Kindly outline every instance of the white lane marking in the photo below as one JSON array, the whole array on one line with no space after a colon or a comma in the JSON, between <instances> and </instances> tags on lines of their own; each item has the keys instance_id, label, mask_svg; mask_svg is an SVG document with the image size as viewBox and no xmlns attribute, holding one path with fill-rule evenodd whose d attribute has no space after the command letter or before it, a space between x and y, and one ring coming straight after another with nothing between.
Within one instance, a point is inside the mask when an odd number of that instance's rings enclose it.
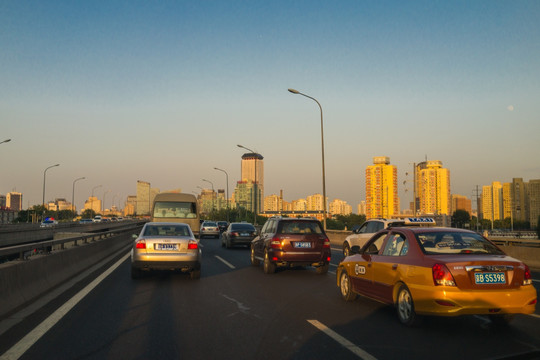
<instances>
[{"instance_id":1,"label":"white lane marking","mask_svg":"<svg viewBox=\"0 0 540 360\"><path fill-rule=\"evenodd\" d=\"M131 256L129 252L119 260L69 300L46 319L0 357L1 360L8 359L18 359L49 330L57 323L79 302L127 259Z\"/></svg>"},{"instance_id":2,"label":"white lane marking","mask_svg":"<svg viewBox=\"0 0 540 360\"><path fill-rule=\"evenodd\" d=\"M533 283L534 282L540 283L540 280L532 279Z\"/></svg>"},{"instance_id":3,"label":"white lane marking","mask_svg":"<svg viewBox=\"0 0 540 360\"><path fill-rule=\"evenodd\" d=\"M534 317L540 319L540 315L534 314L528 314L528 316Z\"/></svg>"},{"instance_id":4,"label":"white lane marking","mask_svg":"<svg viewBox=\"0 0 540 360\"><path fill-rule=\"evenodd\" d=\"M328 264L331 266L337 267L339 266L332 263Z\"/></svg>"},{"instance_id":5,"label":"white lane marking","mask_svg":"<svg viewBox=\"0 0 540 360\"><path fill-rule=\"evenodd\" d=\"M232 269L233 269L237 268L235 266L228 262L224 259L217 255L215 255L216 258L221 261L226 265Z\"/></svg>"},{"instance_id":6,"label":"white lane marking","mask_svg":"<svg viewBox=\"0 0 540 360\"><path fill-rule=\"evenodd\" d=\"M336 272L332 271L328 271L328 273L335 275L336 275Z\"/></svg>"},{"instance_id":7,"label":"white lane marking","mask_svg":"<svg viewBox=\"0 0 540 360\"><path fill-rule=\"evenodd\" d=\"M360 358L366 360L376 360L376 358L370 354L360 348L348 340L327 327L323 324L316 320L306 320L311 324L317 328L336 341L344 347L356 355Z\"/></svg>"}]
</instances>

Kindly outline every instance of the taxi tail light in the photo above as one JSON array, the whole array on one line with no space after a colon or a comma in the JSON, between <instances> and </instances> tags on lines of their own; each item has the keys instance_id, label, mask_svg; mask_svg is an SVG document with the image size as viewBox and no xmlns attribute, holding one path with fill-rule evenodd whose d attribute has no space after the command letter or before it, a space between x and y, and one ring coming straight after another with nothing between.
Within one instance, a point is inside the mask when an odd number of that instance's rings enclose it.
<instances>
[{"instance_id":1,"label":"taxi tail light","mask_svg":"<svg viewBox=\"0 0 540 360\"><path fill-rule=\"evenodd\" d=\"M525 266L524 274L524 278L523 285L531 285L532 283L532 276L529 268L527 265L523 265Z\"/></svg>"},{"instance_id":2,"label":"taxi tail light","mask_svg":"<svg viewBox=\"0 0 540 360\"><path fill-rule=\"evenodd\" d=\"M136 242L136 249L146 249L146 244L145 240L140 240Z\"/></svg>"},{"instance_id":3,"label":"taxi tail light","mask_svg":"<svg viewBox=\"0 0 540 360\"><path fill-rule=\"evenodd\" d=\"M330 248L330 240L327 238L324 239L323 248Z\"/></svg>"},{"instance_id":4,"label":"taxi tail light","mask_svg":"<svg viewBox=\"0 0 540 360\"><path fill-rule=\"evenodd\" d=\"M282 249L282 245L281 240L279 237L274 237L271 242L270 244L271 248L276 249Z\"/></svg>"},{"instance_id":5,"label":"taxi tail light","mask_svg":"<svg viewBox=\"0 0 540 360\"><path fill-rule=\"evenodd\" d=\"M456 286L455 283L454 279L452 275L448 269L444 264L435 264L432 268L433 279L435 285L452 286Z\"/></svg>"},{"instance_id":6,"label":"taxi tail light","mask_svg":"<svg viewBox=\"0 0 540 360\"><path fill-rule=\"evenodd\" d=\"M197 241L193 240L190 240L188 244L188 249L198 249L198 245Z\"/></svg>"}]
</instances>

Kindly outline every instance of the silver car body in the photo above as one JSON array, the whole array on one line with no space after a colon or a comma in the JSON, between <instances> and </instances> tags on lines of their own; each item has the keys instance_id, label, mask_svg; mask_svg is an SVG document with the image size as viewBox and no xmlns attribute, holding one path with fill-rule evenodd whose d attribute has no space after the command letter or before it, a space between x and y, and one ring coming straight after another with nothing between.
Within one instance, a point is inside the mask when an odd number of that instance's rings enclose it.
<instances>
[{"instance_id":1,"label":"silver car body","mask_svg":"<svg viewBox=\"0 0 540 360\"><path fill-rule=\"evenodd\" d=\"M131 257L132 277L136 278L140 276L142 271L151 270L169 270L186 272L190 272L192 278L196 278L200 277L201 258L202 254L198 241L195 237L188 224L180 223L150 222L145 224L139 235L134 241L131 252Z\"/></svg>"}]
</instances>

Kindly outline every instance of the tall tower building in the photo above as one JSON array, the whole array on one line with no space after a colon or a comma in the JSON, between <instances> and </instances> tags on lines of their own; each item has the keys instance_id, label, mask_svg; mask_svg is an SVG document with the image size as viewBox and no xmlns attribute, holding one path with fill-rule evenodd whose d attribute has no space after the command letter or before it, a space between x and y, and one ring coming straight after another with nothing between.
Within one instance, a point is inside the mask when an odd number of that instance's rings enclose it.
<instances>
[{"instance_id":1,"label":"tall tower building","mask_svg":"<svg viewBox=\"0 0 540 360\"><path fill-rule=\"evenodd\" d=\"M510 218L512 217L512 183L503 183L502 188L503 210L503 219Z\"/></svg>"},{"instance_id":2,"label":"tall tower building","mask_svg":"<svg viewBox=\"0 0 540 360\"><path fill-rule=\"evenodd\" d=\"M532 228L537 228L539 224L538 225L538 220L540 216L540 179L536 179L534 180L530 180L528 185L529 193L529 200L530 208L529 206L530 218L530 224Z\"/></svg>"},{"instance_id":3,"label":"tall tower building","mask_svg":"<svg viewBox=\"0 0 540 360\"><path fill-rule=\"evenodd\" d=\"M264 167L263 156L257 153L247 153L242 156L241 167L241 182L254 184L253 188L256 189L257 196L254 199L252 195L248 196L253 204L251 208L256 208L257 212L261 212L264 196Z\"/></svg>"},{"instance_id":4,"label":"tall tower building","mask_svg":"<svg viewBox=\"0 0 540 360\"><path fill-rule=\"evenodd\" d=\"M500 182L496 181L491 185L487 185L482 187L482 203L483 219L490 220L490 221L501 220L503 219L503 187Z\"/></svg>"},{"instance_id":5,"label":"tall tower building","mask_svg":"<svg viewBox=\"0 0 540 360\"><path fill-rule=\"evenodd\" d=\"M416 181L417 201L418 205L417 209L423 214L440 214L451 215L450 173L449 170L442 167L442 162L438 160L433 160L420 163L416 167Z\"/></svg>"},{"instance_id":6,"label":"tall tower building","mask_svg":"<svg viewBox=\"0 0 540 360\"><path fill-rule=\"evenodd\" d=\"M372 158L374 165L371 165L366 168L366 219L381 217L386 218L390 218L394 215L399 215L399 204L397 184L397 167L390 164L390 157L381 156Z\"/></svg>"},{"instance_id":7,"label":"tall tower building","mask_svg":"<svg viewBox=\"0 0 540 360\"><path fill-rule=\"evenodd\" d=\"M23 210L22 209L22 193L14 192L8 192L6 198L6 206L12 210L17 211Z\"/></svg>"},{"instance_id":8,"label":"tall tower building","mask_svg":"<svg viewBox=\"0 0 540 360\"><path fill-rule=\"evenodd\" d=\"M528 183L524 182L522 178L513 178L511 192L512 206L513 220L522 222L529 221L529 202L528 191L527 187Z\"/></svg>"}]
</instances>

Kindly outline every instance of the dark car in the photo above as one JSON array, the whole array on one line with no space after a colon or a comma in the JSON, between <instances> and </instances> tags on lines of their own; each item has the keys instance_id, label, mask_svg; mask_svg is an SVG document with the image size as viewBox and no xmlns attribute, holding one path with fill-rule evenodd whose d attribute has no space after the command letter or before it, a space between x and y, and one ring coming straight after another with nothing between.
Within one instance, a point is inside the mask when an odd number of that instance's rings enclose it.
<instances>
[{"instance_id":1,"label":"dark car","mask_svg":"<svg viewBox=\"0 0 540 360\"><path fill-rule=\"evenodd\" d=\"M217 222L218 226L218 227L221 233L223 233L226 229L227 231L227 228L229 224L227 221L219 221Z\"/></svg>"},{"instance_id":2,"label":"dark car","mask_svg":"<svg viewBox=\"0 0 540 360\"><path fill-rule=\"evenodd\" d=\"M250 246L253 239L257 236L257 232L255 228L252 224L246 223L231 223L226 230L222 234L222 246L225 246L226 248L230 248L236 245L245 245Z\"/></svg>"},{"instance_id":3,"label":"dark car","mask_svg":"<svg viewBox=\"0 0 540 360\"><path fill-rule=\"evenodd\" d=\"M257 266L263 261L263 268L265 273L270 274L275 272L278 267L289 268L299 266L312 266L316 268L316 272L320 274L324 274L328 272L329 264L331 256L330 242L321 224L318 220L311 218L287 218L275 217L268 219L262 229L260 235L255 238L251 244L251 261L252 265Z\"/></svg>"}]
</instances>

